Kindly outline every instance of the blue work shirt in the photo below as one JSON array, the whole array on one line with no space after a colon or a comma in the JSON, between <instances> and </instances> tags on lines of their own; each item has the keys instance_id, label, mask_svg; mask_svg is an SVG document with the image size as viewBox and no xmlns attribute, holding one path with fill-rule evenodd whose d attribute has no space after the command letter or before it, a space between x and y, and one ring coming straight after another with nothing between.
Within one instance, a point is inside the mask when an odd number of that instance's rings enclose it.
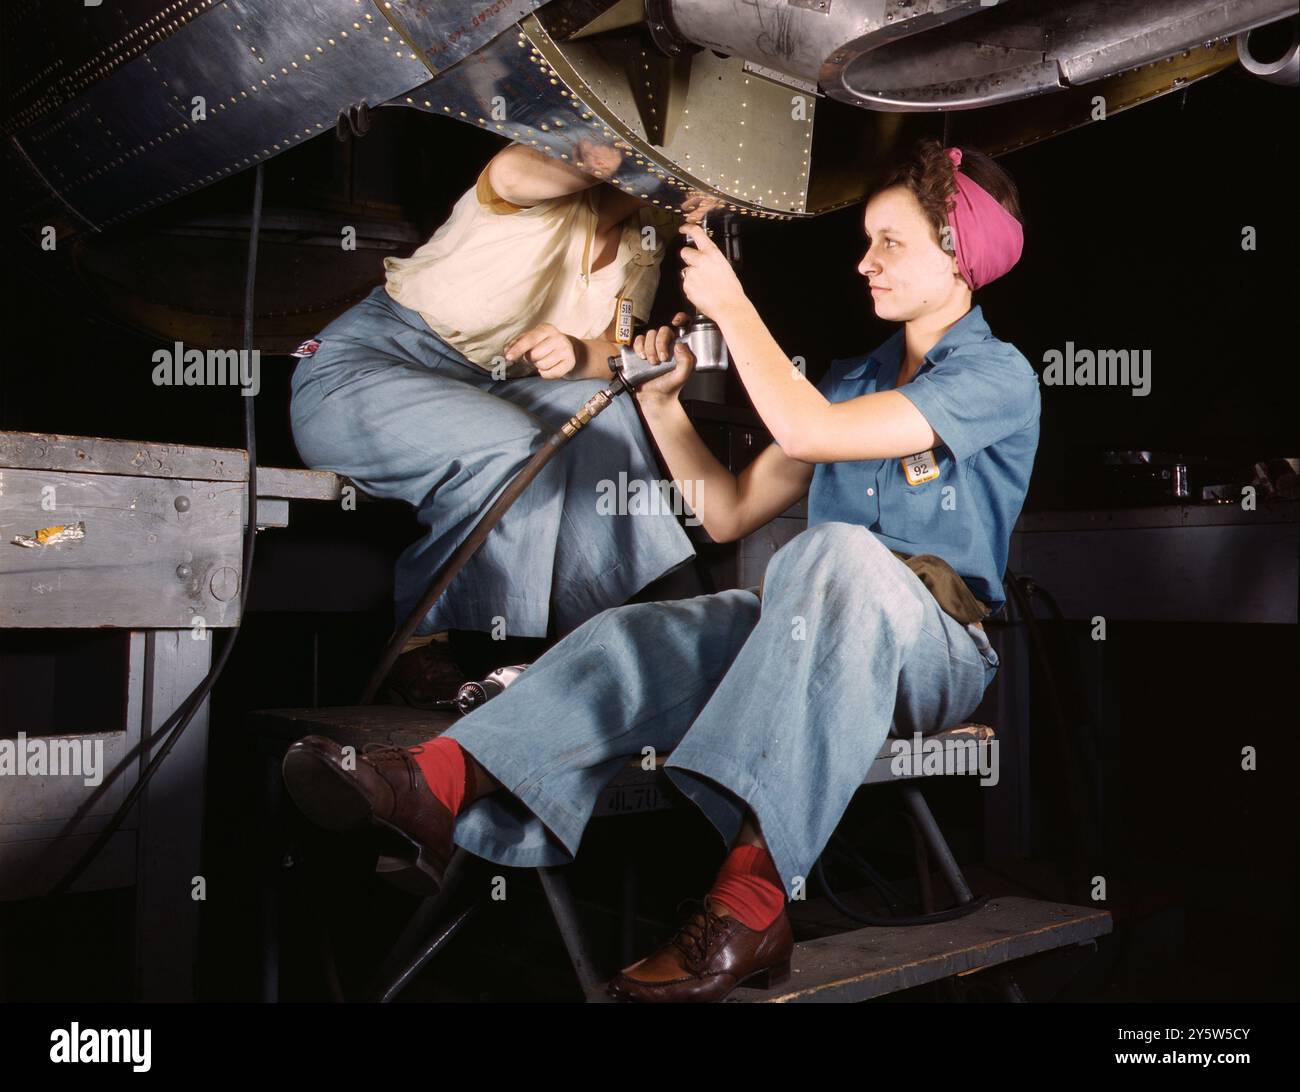
<instances>
[{"instance_id":1,"label":"blue work shirt","mask_svg":"<svg viewBox=\"0 0 1300 1092\"><path fill-rule=\"evenodd\" d=\"M926 356L918 373L898 390L918 408L941 440L933 453L939 476L915 485L909 484L900 458L821 463L816 466L809 491L809 526L831 521L865 525L890 548L908 556L925 553L941 556L964 580L974 595L996 612L1005 602L1002 585L1011 532L1025 500L1039 436L1040 398L1038 376L1017 348L993 336L977 304L947 331ZM905 349L903 328L866 356L835 360L817 388L834 403L895 387Z\"/></svg>"}]
</instances>

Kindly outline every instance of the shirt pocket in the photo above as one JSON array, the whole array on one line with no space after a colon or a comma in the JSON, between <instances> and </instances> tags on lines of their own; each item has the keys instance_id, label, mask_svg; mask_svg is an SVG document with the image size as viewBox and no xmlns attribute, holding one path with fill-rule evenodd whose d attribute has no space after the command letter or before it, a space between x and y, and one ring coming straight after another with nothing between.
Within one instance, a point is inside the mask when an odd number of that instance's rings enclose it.
<instances>
[{"instance_id":1,"label":"shirt pocket","mask_svg":"<svg viewBox=\"0 0 1300 1092\"><path fill-rule=\"evenodd\" d=\"M937 524L942 514L950 516L954 513L942 509L944 496L941 478L918 486L900 485L897 490L900 513L905 521L904 531L910 541L921 542L928 540L928 534Z\"/></svg>"},{"instance_id":2,"label":"shirt pocket","mask_svg":"<svg viewBox=\"0 0 1300 1092\"><path fill-rule=\"evenodd\" d=\"M951 504L960 504L960 498L955 498L945 507L945 500L953 494L947 487L955 485L956 479L951 455L945 449L935 451L936 464L940 471L939 476L929 481L914 485L908 483L900 459L892 460L889 485L898 499L896 507L903 524L898 535L921 546L944 540L946 530L950 536L958 514Z\"/></svg>"}]
</instances>

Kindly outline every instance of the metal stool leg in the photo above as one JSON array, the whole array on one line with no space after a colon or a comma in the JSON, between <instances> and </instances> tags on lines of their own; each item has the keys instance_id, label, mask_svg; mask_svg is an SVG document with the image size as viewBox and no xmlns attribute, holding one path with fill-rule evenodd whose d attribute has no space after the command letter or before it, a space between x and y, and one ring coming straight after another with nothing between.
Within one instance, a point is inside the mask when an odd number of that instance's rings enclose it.
<instances>
[{"instance_id":1,"label":"metal stool leg","mask_svg":"<svg viewBox=\"0 0 1300 1092\"><path fill-rule=\"evenodd\" d=\"M460 909L450 920L442 925L434 936L429 939L386 988L376 993L373 999L383 1003L391 1002L432 957L442 950L461 929L477 910L481 904L481 898L476 898Z\"/></svg>"},{"instance_id":2,"label":"metal stool leg","mask_svg":"<svg viewBox=\"0 0 1300 1092\"><path fill-rule=\"evenodd\" d=\"M963 904L972 901L973 895L963 876L954 856L919 789L911 785L901 785L899 789L912 816L916 822L929 849L936 859L941 873L952 892L956 903Z\"/></svg>"},{"instance_id":3,"label":"metal stool leg","mask_svg":"<svg viewBox=\"0 0 1300 1092\"><path fill-rule=\"evenodd\" d=\"M469 857L465 849L457 847L448 865L439 894L423 899L378 970L365 995L370 1001L389 1002L433 956L444 947L479 907L481 900L474 900L460 911L432 939L428 934L460 886Z\"/></svg>"},{"instance_id":4,"label":"metal stool leg","mask_svg":"<svg viewBox=\"0 0 1300 1092\"><path fill-rule=\"evenodd\" d=\"M917 877L920 906L922 913L929 914L935 912L935 907L933 886L931 882L929 856L926 844L918 825L910 813L904 812L904 817L907 821L912 840L914 863Z\"/></svg>"},{"instance_id":5,"label":"metal stool leg","mask_svg":"<svg viewBox=\"0 0 1300 1092\"><path fill-rule=\"evenodd\" d=\"M536 870L586 1001L590 1003L613 1002L605 991L604 982L600 979L585 936L578 919L567 880L562 871L565 866L540 867Z\"/></svg>"},{"instance_id":6,"label":"metal stool leg","mask_svg":"<svg viewBox=\"0 0 1300 1092\"><path fill-rule=\"evenodd\" d=\"M939 867L958 904L970 902L974 897L949 846L919 789L913 785L901 785L900 789L910 813L927 847L937 860ZM1007 1002L1025 1003L1027 999L1009 971L1004 970L991 973L999 994Z\"/></svg>"}]
</instances>

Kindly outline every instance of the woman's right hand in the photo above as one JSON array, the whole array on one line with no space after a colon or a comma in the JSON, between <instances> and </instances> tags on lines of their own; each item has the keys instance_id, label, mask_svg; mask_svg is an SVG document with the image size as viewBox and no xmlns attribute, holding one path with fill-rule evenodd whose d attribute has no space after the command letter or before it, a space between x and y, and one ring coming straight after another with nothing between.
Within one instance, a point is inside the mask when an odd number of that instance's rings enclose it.
<instances>
[{"instance_id":1,"label":"woman's right hand","mask_svg":"<svg viewBox=\"0 0 1300 1092\"><path fill-rule=\"evenodd\" d=\"M674 354L676 365L674 370L646 382L635 389L638 400L644 402L676 399L681 388L690 377L696 364L696 358L685 341L677 341ZM631 349L644 359L652 363L667 361L670 357L670 346L677 337L676 327L684 325L690 318L686 313L680 312L673 317L672 325L648 329L634 338Z\"/></svg>"}]
</instances>

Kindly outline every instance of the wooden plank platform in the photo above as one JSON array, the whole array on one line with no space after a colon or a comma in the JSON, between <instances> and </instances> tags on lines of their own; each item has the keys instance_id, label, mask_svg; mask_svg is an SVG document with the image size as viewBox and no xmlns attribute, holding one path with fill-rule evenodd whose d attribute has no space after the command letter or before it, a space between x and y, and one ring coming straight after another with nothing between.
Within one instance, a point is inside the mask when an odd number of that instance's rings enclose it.
<instances>
[{"instance_id":1,"label":"wooden plank platform","mask_svg":"<svg viewBox=\"0 0 1300 1092\"><path fill-rule=\"evenodd\" d=\"M903 927L868 927L796 944L789 979L783 986L768 990L745 987L734 990L724 1003L842 1003L868 1000L955 975L986 968L1031 955L1089 941L1113 930L1112 914L1104 910L1012 896L996 897L969 916L930 925Z\"/></svg>"},{"instance_id":2,"label":"wooden plank platform","mask_svg":"<svg viewBox=\"0 0 1300 1092\"><path fill-rule=\"evenodd\" d=\"M51 474L59 472L159 478L209 482L246 482L248 474L247 453L243 449L220 448L156 441L138 441L99 437L0 431L0 469L25 469ZM258 468L258 497L317 500L338 500L345 480L332 472L266 466Z\"/></svg>"}]
</instances>

